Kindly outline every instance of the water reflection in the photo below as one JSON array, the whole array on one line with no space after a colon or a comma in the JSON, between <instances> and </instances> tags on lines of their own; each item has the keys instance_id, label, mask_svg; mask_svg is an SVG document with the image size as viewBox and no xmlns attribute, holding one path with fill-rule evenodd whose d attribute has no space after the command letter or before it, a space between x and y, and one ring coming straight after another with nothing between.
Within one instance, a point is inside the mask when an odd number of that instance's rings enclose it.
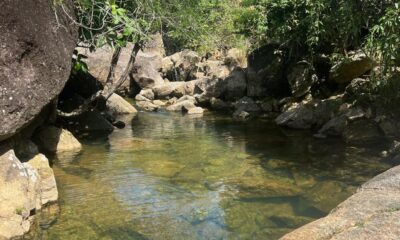
<instances>
[{"instance_id":1,"label":"water reflection","mask_svg":"<svg viewBox=\"0 0 400 240\"><path fill-rule=\"evenodd\" d=\"M59 156L53 163L60 191L61 214L56 224L47 230L43 230L43 239L275 239L293 229L324 215L353 192L360 183L391 166L379 161L378 149L364 149L347 147L337 140L315 140L307 132L287 131L277 128L270 122L259 120L246 123L233 122L229 117L208 114L201 118L190 118L177 114L157 113L141 113L127 128L115 131L107 140L89 140L84 143L84 150L81 154L70 156Z\"/></svg>"}]
</instances>

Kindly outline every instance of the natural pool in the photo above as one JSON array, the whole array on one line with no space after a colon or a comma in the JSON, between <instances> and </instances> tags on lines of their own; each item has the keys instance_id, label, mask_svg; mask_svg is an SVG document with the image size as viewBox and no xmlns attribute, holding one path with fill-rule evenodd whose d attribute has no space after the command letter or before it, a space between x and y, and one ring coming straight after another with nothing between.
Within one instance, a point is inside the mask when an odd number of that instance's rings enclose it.
<instances>
[{"instance_id":1,"label":"natural pool","mask_svg":"<svg viewBox=\"0 0 400 240\"><path fill-rule=\"evenodd\" d=\"M54 169L59 188L61 212L53 225L41 231L39 239L122 239L275 239L298 227L323 216L354 192L358 186L375 175L389 168L389 164L380 162L379 149L349 147L334 139L314 139L309 132L283 130L267 120L257 120L246 122L233 122L230 117L208 114L200 118L167 113L140 113L125 129L117 130L107 139L83 139L84 148L80 154L59 156L54 159Z\"/></svg>"}]
</instances>

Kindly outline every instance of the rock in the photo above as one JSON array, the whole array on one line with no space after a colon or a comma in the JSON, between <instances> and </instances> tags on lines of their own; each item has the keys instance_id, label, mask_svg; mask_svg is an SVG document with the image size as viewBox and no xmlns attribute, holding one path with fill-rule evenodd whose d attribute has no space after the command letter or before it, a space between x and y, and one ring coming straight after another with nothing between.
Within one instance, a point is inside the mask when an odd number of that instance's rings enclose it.
<instances>
[{"instance_id":1,"label":"rock","mask_svg":"<svg viewBox=\"0 0 400 240\"><path fill-rule=\"evenodd\" d=\"M32 140L22 139L24 140L19 140L14 147L14 150L16 155L19 159L23 161L26 160L33 158L35 155L39 154L39 150L36 144L31 141Z\"/></svg>"},{"instance_id":2,"label":"rock","mask_svg":"<svg viewBox=\"0 0 400 240\"><path fill-rule=\"evenodd\" d=\"M230 100L236 100L241 98L245 96L246 95L247 85L246 75L245 70L240 68L236 68L236 69L232 71L228 77L224 80L226 87L224 87L224 93L225 99Z\"/></svg>"},{"instance_id":3,"label":"rock","mask_svg":"<svg viewBox=\"0 0 400 240\"><path fill-rule=\"evenodd\" d=\"M135 96L135 100L138 101L150 101L150 99L148 99L142 95L138 94Z\"/></svg>"},{"instance_id":4,"label":"rock","mask_svg":"<svg viewBox=\"0 0 400 240\"><path fill-rule=\"evenodd\" d=\"M78 140L68 131L64 129L59 128L52 126L46 126L48 127L43 127L38 130L35 134L33 139L35 143L39 146L39 148L49 152L77 151L79 151L82 147Z\"/></svg>"},{"instance_id":5,"label":"rock","mask_svg":"<svg viewBox=\"0 0 400 240\"><path fill-rule=\"evenodd\" d=\"M183 107L184 108L188 110L196 107L193 101L191 100L182 100L184 101L179 101L176 103L172 105L167 107L166 109L169 111L182 111Z\"/></svg>"},{"instance_id":6,"label":"rock","mask_svg":"<svg viewBox=\"0 0 400 240\"><path fill-rule=\"evenodd\" d=\"M303 197L308 201L312 203L312 206L325 213L329 213L337 204L338 199L342 201L346 199L347 197L351 195L353 188L347 188L345 185L335 181L324 181L316 184L310 189L305 193Z\"/></svg>"},{"instance_id":7,"label":"rock","mask_svg":"<svg viewBox=\"0 0 400 240\"><path fill-rule=\"evenodd\" d=\"M236 102L234 104L235 109L237 110L249 112L260 112L261 110L261 109L251 98L247 97L244 97L242 98Z\"/></svg>"},{"instance_id":8,"label":"rock","mask_svg":"<svg viewBox=\"0 0 400 240\"><path fill-rule=\"evenodd\" d=\"M204 113L204 109L200 107L197 107L186 109L185 105L183 108L183 111L187 113L189 115L202 115Z\"/></svg>"},{"instance_id":9,"label":"rock","mask_svg":"<svg viewBox=\"0 0 400 240\"><path fill-rule=\"evenodd\" d=\"M113 125L110 123L113 121L108 121L107 119L109 116L103 114L96 110L87 111L79 116L74 117L70 118L66 121L65 125L69 131L76 133L87 133L91 132L96 133L102 133L107 134L111 133L114 129Z\"/></svg>"},{"instance_id":10,"label":"rock","mask_svg":"<svg viewBox=\"0 0 400 240\"><path fill-rule=\"evenodd\" d=\"M167 101L167 105L172 105L176 103L178 99L175 97L172 98Z\"/></svg>"},{"instance_id":11,"label":"rock","mask_svg":"<svg viewBox=\"0 0 400 240\"><path fill-rule=\"evenodd\" d=\"M164 84L164 81L159 71L162 67L162 62L158 55L150 53L146 53L139 51L136 57L136 60L133 67L133 71L132 76L137 85L142 89L151 88Z\"/></svg>"},{"instance_id":12,"label":"rock","mask_svg":"<svg viewBox=\"0 0 400 240\"><path fill-rule=\"evenodd\" d=\"M163 76L173 75L173 74L172 70L173 72L174 63L171 59L170 57L166 57L162 59L162 70Z\"/></svg>"},{"instance_id":13,"label":"rock","mask_svg":"<svg viewBox=\"0 0 400 240\"><path fill-rule=\"evenodd\" d=\"M224 60L225 65L229 66L232 68L238 67L245 68L247 67L247 60L246 55L247 55L245 51L241 49L235 48L231 48L233 49L229 49Z\"/></svg>"},{"instance_id":14,"label":"rock","mask_svg":"<svg viewBox=\"0 0 400 240\"><path fill-rule=\"evenodd\" d=\"M149 40L144 44L143 51L146 53L151 53L155 54L161 58L165 56L166 55L165 50L163 39L161 33L157 33L150 36L150 40Z\"/></svg>"},{"instance_id":15,"label":"rock","mask_svg":"<svg viewBox=\"0 0 400 240\"><path fill-rule=\"evenodd\" d=\"M40 188L39 184L40 178L36 170L32 168L29 164L22 164L15 155L13 150L9 150L0 155L0 219L0 239L10 239L20 237L29 231L32 219L31 212L41 208L40 192Z\"/></svg>"},{"instance_id":16,"label":"rock","mask_svg":"<svg viewBox=\"0 0 400 240\"><path fill-rule=\"evenodd\" d=\"M205 75L206 76L210 78L222 79L226 79L229 75L230 73L230 69L221 61L211 60L207 60L207 61L200 64L200 69Z\"/></svg>"},{"instance_id":17,"label":"rock","mask_svg":"<svg viewBox=\"0 0 400 240\"><path fill-rule=\"evenodd\" d=\"M188 95L186 95L181 97L175 102L177 103L182 102L187 100L193 102L195 105L196 103L196 98L192 96Z\"/></svg>"},{"instance_id":18,"label":"rock","mask_svg":"<svg viewBox=\"0 0 400 240\"><path fill-rule=\"evenodd\" d=\"M96 48L96 51L92 52L87 48L77 48L79 54L86 56L85 61L88 67L89 73L92 76L102 85L105 85L108 75L111 61L114 50L110 46L105 46L100 48ZM131 54L134 45L130 43L126 45L128 46L122 48L118 63L115 68L115 79L119 79L122 75L129 61ZM129 80L125 81L122 85L116 92L121 95L130 94L132 91L130 84L133 80L129 76ZM81 80L82 79L78 79L79 88L82 85ZM84 80L87 81L87 79Z\"/></svg>"},{"instance_id":19,"label":"rock","mask_svg":"<svg viewBox=\"0 0 400 240\"><path fill-rule=\"evenodd\" d=\"M326 217L308 224L282 237L281 240L306 240L329 239L397 239L400 234L400 224L397 220L400 216L400 190L400 167L395 167L369 181L365 184L352 196L338 206Z\"/></svg>"},{"instance_id":20,"label":"rock","mask_svg":"<svg viewBox=\"0 0 400 240\"><path fill-rule=\"evenodd\" d=\"M260 103L260 108L265 112L278 112L279 110L278 101L275 99L266 99Z\"/></svg>"},{"instance_id":21,"label":"rock","mask_svg":"<svg viewBox=\"0 0 400 240\"><path fill-rule=\"evenodd\" d=\"M343 133L347 125L347 118L345 115L342 115L334 117L325 124L322 127L318 132L319 134L331 136L342 136Z\"/></svg>"},{"instance_id":22,"label":"rock","mask_svg":"<svg viewBox=\"0 0 400 240\"><path fill-rule=\"evenodd\" d=\"M165 83L162 85L153 88L156 98L163 99L170 97L181 97L185 95L193 95L194 93L195 85L196 81L191 81L187 82L173 82Z\"/></svg>"},{"instance_id":23,"label":"rock","mask_svg":"<svg viewBox=\"0 0 400 240\"><path fill-rule=\"evenodd\" d=\"M341 103L341 98L334 97L324 100L313 100L309 102L293 104L292 107L290 107L284 112L276 118L275 122L280 126L284 126L295 129L309 129L315 127L320 127L331 119L337 113Z\"/></svg>"},{"instance_id":24,"label":"rock","mask_svg":"<svg viewBox=\"0 0 400 240\"><path fill-rule=\"evenodd\" d=\"M205 78L200 79L196 80L195 85L194 93L199 94L203 94L209 98L213 97L217 98L221 97L226 90L226 85L222 79L205 77Z\"/></svg>"},{"instance_id":25,"label":"rock","mask_svg":"<svg viewBox=\"0 0 400 240\"><path fill-rule=\"evenodd\" d=\"M354 79L359 77L369 71L374 67L374 63L372 59L366 56L366 54L361 51L356 52L349 53L349 57L341 61L332 67L331 72L330 70L329 80L340 84L344 83L348 83Z\"/></svg>"},{"instance_id":26,"label":"rock","mask_svg":"<svg viewBox=\"0 0 400 240\"><path fill-rule=\"evenodd\" d=\"M170 71L174 74L169 78L175 81L187 81L195 79L195 75L198 69L197 63L198 64L199 63L201 59L199 55L196 52L188 50L183 51L175 54L171 56L170 57L170 58L174 64L173 70Z\"/></svg>"},{"instance_id":27,"label":"rock","mask_svg":"<svg viewBox=\"0 0 400 240\"><path fill-rule=\"evenodd\" d=\"M364 95L368 94L371 90L370 81L365 79L360 78L356 78L351 81L349 85L348 84L345 90L345 94L344 96L348 99L356 99Z\"/></svg>"},{"instance_id":28,"label":"rock","mask_svg":"<svg viewBox=\"0 0 400 240\"><path fill-rule=\"evenodd\" d=\"M233 115L233 118L236 120L245 120L249 119L251 115L247 112L239 109L235 111Z\"/></svg>"},{"instance_id":29,"label":"rock","mask_svg":"<svg viewBox=\"0 0 400 240\"><path fill-rule=\"evenodd\" d=\"M379 128L376 124L371 121L367 119L359 119L349 123L343 133L343 137L344 139L347 143L356 144L363 144L371 142L378 140L383 136Z\"/></svg>"},{"instance_id":30,"label":"rock","mask_svg":"<svg viewBox=\"0 0 400 240\"><path fill-rule=\"evenodd\" d=\"M273 44L269 44L249 54L248 59L248 63L247 78L248 82L247 87L247 96L252 97L263 97L268 96L281 97L287 95L290 91L288 82L284 78L284 58L280 51L278 50L278 46Z\"/></svg>"},{"instance_id":31,"label":"rock","mask_svg":"<svg viewBox=\"0 0 400 240\"><path fill-rule=\"evenodd\" d=\"M57 201L58 199L58 193L56 181L55 179L53 170L50 168L49 161L43 154L39 154L27 162L37 171L40 178L40 184L41 200L41 204L44 205L48 203Z\"/></svg>"},{"instance_id":32,"label":"rock","mask_svg":"<svg viewBox=\"0 0 400 240\"><path fill-rule=\"evenodd\" d=\"M291 182L285 180L277 179L267 179L256 177L245 177L247 176L228 180L224 183L235 186L239 191L238 193L240 197L256 197L254 196L274 197L295 196L299 194L300 192L299 188Z\"/></svg>"},{"instance_id":33,"label":"rock","mask_svg":"<svg viewBox=\"0 0 400 240\"><path fill-rule=\"evenodd\" d=\"M143 167L145 172L154 176L160 177L171 178L179 174L185 166L176 162L170 161L149 161L144 163Z\"/></svg>"},{"instance_id":34,"label":"rock","mask_svg":"<svg viewBox=\"0 0 400 240\"><path fill-rule=\"evenodd\" d=\"M400 130L399 132L400 127L399 122L394 119L388 117L384 117L384 118L379 119L378 124L380 129L383 133L385 136L392 137L400 137Z\"/></svg>"},{"instance_id":35,"label":"rock","mask_svg":"<svg viewBox=\"0 0 400 240\"><path fill-rule=\"evenodd\" d=\"M106 104L107 109L109 113L113 116L121 115L126 114L136 114L137 112L137 110L128 102L120 96L114 93L113 93L107 101Z\"/></svg>"},{"instance_id":36,"label":"rock","mask_svg":"<svg viewBox=\"0 0 400 240\"><path fill-rule=\"evenodd\" d=\"M18 132L35 118L62 90L70 75L72 54L76 45L77 35L77 25L70 24L70 20L59 7L46 0L28 1L23 3L10 0L1 1L0 22L1 33L0 38L1 45L0 56L0 141L10 137ZM74 18L73 4L71 0L66 0L63 5L66 11ZM63 27L57 28L59 22Z\"/></svg>"},{"instance_id":37,"label":"rock","mask_svg":"<svg viewBox=\"0 0 400 240\"><path fill-rule=\"evenodd\" d=\"M145 90L141 90L139 94L140 95L146 98L147 99L152 100L156 99L155 98L154 99L155 95L152 89L143 89Z\"/></svg>"},{"instance_id":38,"label":"rock","mask_svg":"<svg viewBox=\"0 0 400 240\"><path fill-rule=\"evenodd\" d=\"M155 100L154 99L153 104L157 106L162 107L166 105L167 105L167 103L160 100Z\"/></svg>"},{"instance_id":39,"label":"rock","mask_svg":"<svg viewBox=\"0 0 400 240\"><path fill-rule=\"evenodd\" d=\"M230 103L225 102L222 100L214 97L210 99L210 103L211 109L216 110L223 111L227 111L231 110L232 107Z\"/></svg>"},{"instance_id":40,"label":"rock","mask_svg":"<svg viewBox=\"0 0 400 240\"><path fill-rule=\"evenodd\" d=\"M292 93L293 97L301 97L305 95L310 92L311 88L318 80L318 78L312 65L309 63L305 61L301 61L290 67L287 77Z\"/></svg>"},{"instance_id":41,"label":"rock","mask_svg":"<svg viewBox=\"0 0 400 240\"><path fill-rule=\"evenodd\" d=\"M158 111L159 107L160 106L156 105L149 101L137 101L136 104L139 108L145 111L149 111L152 112L154 111Z\"/></svg>"}]
</instances>

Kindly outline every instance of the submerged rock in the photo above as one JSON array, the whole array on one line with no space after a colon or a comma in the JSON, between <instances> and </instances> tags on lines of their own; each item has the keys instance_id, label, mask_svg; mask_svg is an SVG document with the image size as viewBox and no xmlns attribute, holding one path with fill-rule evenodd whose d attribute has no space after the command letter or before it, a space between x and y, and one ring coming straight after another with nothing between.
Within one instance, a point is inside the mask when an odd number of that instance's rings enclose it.
<instances>
[{"instance_id":1,"label":"submerged rock","mask_svg":"<svg viewBox=\"0 0 400 240\"><path fill-rule=\"evenodd\" d=\"M73 151L80 150L82 147L78 140L68 131L64 129L58 128L53 126L41 127L35 134L34 139L35 143L39 146L39 148L49 152L54 152Z\"/></svg>"},{"instance_id":2,"label":"submerged rock","mask_svg":"<svg viewBox=\"0 0 400 240\"><path fill-rule=\"evenodd\" d=\"M400 216L400 180L400 167L395 167L369 181L365 184L352 196L338 206L327 216L304 226L282 237L281 240L307 240L330 239L397 239L400 234L400 223L398 220Z\"/></svg>"}]
</instances>

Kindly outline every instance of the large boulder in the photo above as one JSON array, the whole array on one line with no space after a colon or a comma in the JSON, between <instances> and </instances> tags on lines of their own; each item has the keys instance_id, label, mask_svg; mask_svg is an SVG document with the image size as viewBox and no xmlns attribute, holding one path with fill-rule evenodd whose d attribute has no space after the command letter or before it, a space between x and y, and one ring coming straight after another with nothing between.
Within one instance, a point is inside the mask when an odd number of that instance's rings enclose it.
<instances>
[{"instance_id":1,"label":"large boulder","mask_svg":"<svg viewBox=\"0 0 400 240\"><path fill-rule=\"evenodd\" d=\"M162 66L162 60L157 54L151 53L146 53L139 51L137 55L136 60L134 64L132 76L137 85L142 89L151 88L160 85L164 84L164 81L159 71L161 70Z\"/></svg>"},{"instance_id":2,"label":"large boulder","mask_svg":"<svg viewBox=\"0 0 400 240\"><path fill-rule=\"evenodd\" d=\"M59 8L52 5L51 1L44 0L30 1L24 1L2 0L0 4L0 40L1 44L0 53L0 141L15 134L32 121L41 111L47 105L60 93L69 77L71 68L71 57L76 44L77 36L77 28ZM72 1L68 0L63 2L65 9L73 18Z\"/></svg>"},{"instance_id":3,"label":"large boulder","mask_svg":"<svg viewBox=\"0 0 400 240\"><path fill-rule=\"evenodd\" d=\"M289 68L287 77L292 93L293 97L301 97L305 95L310 92L311 88L318 80L318 78L311 64L305 61L302 61L295 64Z\"/></svg>"},{"instance_id":4,"label":"large boulder","mask_svg":"<svg viewBox=\"0 0 400 240\"><path fill-rule=\"evenodd\" d=\"M56 152L75 151L79 151L82 147L78 140L68 131L64 129L58 128L53 126L41 127L35 134L34 137L34 141L42 150L55 153Z\"/></svg>"},{"instance_id":5,"label":"large boulder","mask_svg":"<svg viewBox=\"0 0 400 240\"><path fill-rule=\"evenodd\" d=\"M174 65L171 71L171 74L169 74L170 79L176 81L185 81L194 80L196 77L196 72L198 71L198 67L197 65L201 60L201 58L198 53L188 50L184 50L184 51L176 53L170 56L170 60L172 61Z\"/></svg>"},{"instance_id":6,"label":"large boulder","mask_svg":"<svg viewBox=\"0 0 400 240\"><path fill-rule=\"evenodd\" d=\"M246 75L245 70L240 68L235 68L230 74L224 81L223 87L225 99L230 100L236 100L241 98L245 96L246 95L247 85Z\"/></svg>"},{"instance_id":7,"label":"large boulder","mask_svg":"<svg viewBox=\"0 0 400 240\"><path fill-rule=\"evenodd\" d=\"M350 53L349 57L341 61L332 67L329 77L330 81L341 84L345 84L348 83L354 79L361 76L374 68L374 61L361 51L356 52Z\"/></svg>"},{"instance_id":8,"label":"large boulder","mask_svg":"<svg viewBox=\"0 0 400 240\"><path fill-rule=\"evenodd\" d=\"M35 212L35 210L41 208L40 189L40 177L36 170L28 164L22 164L16 156L13 150L9 150L0 154L0 200L0 239L8 239L20 237L29 231L32 221L31 213Z\"/></svg>"},{"instance_id":9,"label":"large boulder","mask_svg":"<svg viewBox=\"0 0 400 240\"><path fill-rule=\"evenodd\" d=\"M282 52L278 50L278 45L270 44L256 50L249 55L248 60L248 64L247 77L248 81L247 90L247 96L252 97L262 97L270 95L279 97L287 95L290 91L288 83L284 78L284 64L285 60Z\"/></svg>"},{"instance_id":10,"label":"large boulder","mask_svg":"<svg viewBox=\"0 0 400 240\"><path fill-rule=\"evenodd\" d=\"M108 46L103 46L105 47L98 48L93 52L89 50L91 49L78 47L77 49L80 55L81 54L87 57L84 60L88 67L89 74L95 78L101 85L105 84L108 76L110 65L114 50ZM122 75L129 61L132 52L133 44L128 44L126 47L122 48L118 63L115 69L115 79L119 79ZM130 86L130 81L125 81L122 85L117 91L120 94L127 94L131 91ZM87 85L90 84L86 81L91 81L90 79L80 78L79 81L80 85ZM87 83L82 84L81 81L85 81Z\"/></svg>"}]
</instances>

